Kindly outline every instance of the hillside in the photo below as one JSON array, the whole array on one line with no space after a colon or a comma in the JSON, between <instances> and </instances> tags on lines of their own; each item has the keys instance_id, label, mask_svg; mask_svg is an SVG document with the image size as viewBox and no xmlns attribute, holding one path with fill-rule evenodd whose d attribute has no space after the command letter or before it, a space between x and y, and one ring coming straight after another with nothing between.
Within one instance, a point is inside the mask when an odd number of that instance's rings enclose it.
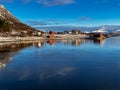
<instances>
[{"instance_id":1,"label":"hillside","mask_svg":"<svg viewBox=\"0 0 120 90\"><path fill-rule=\"evenodd\" d=\"M6 28L9 28L8 32L10 30L10 31L21 31L22 29L23 31L36 31L37 30L23 23L10 13L3 5L0 5L0 30L1 28L4 29L4 30L7 31L5 30ZM4 25L1 24L1 23L4 23ZM4 25L5 25L5 26ZM5 28L5 29L4 28ZM3 30L2 30L3 31Z\"/></svg>"}]
</instances>

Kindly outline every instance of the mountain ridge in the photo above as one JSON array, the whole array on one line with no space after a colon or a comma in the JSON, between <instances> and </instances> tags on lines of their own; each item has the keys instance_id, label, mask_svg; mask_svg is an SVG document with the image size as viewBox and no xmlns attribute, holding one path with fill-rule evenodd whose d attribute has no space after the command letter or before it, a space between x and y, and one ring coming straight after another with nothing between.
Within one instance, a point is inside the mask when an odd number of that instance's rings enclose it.
<instances>
[{"instance_id":1,"label":"mountain ridge","mask_svg":"<svg viewBox=\"0 0 120 90\"><path fill-rule=\"evenodd\" d=\"M33 32L34 31L38 31L38 30L34 28L29 26L26 24L25 24L18 19L13 15L2 5L0 5L0 20L2 20L6 22L6 24L8 24L10 30L13 31L18 31L22 30L25 31L29 31Z\"/></svg>"},{"instance_id":2,"label":"mountain ridge","mask_svg":"<svg viewBox=\"0 0 120 90\"><path fill-rule=\"evenodd\" d=\"M101 29L104 29L109 33L120 30L120 25L102 25L98 26L89 26L91 27L87 26L42 26L38 27L40 26L34 28L41 29L46 31L53 30L58 31L62 31L66 30L69 31L75 29L80 30L84 32L86 32L84 31L90 32Z\"/></svg>"}]
</instances>

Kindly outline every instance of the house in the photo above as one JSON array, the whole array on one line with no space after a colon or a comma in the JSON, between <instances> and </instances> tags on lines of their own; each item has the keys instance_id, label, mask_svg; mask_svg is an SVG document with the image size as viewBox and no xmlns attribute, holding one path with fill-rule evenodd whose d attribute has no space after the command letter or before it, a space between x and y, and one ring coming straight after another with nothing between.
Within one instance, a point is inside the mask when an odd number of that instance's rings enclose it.
<instances>
[{"instance_id":1,"label":"house","mask_svg":"<svg viewBox=\"0 0 120 90\"><path fill-rule=\"evenodd\" d=\"M69 34L69 31L64 31L64 34Z\"/></svg>"},{"instance_id":2,"label":"house","mask_svg":"<svg viewBox=\"0 0 120 90\"><path fill-rule=\"evenodd\" d=\"M100 37L100 33L90 33L90 37Z\"/></svg>"},{"instance_id":3,"label":"house","mask_svg":"<svg viewBox=\"0 0 120 90\"><path fill-rule=\"evenodd\" d=\"M57 34L65 34L62 32L57 32Z\"/></svg>"},{"instance_id":4,"label":"house","mask_svg":"<svg viewBox=\"0 0 120 90\"><path fill-rule=\"evenodd\" d=\"M54 31L50 31L49 34L53 34L54 36L55 32Z\"/></svg>"},{"instance_id":5,"label":"house","mask_svg":"<svg viewBox=\"0 0 120 90\"><path fill-rule=\"evenodd\" d=\"M81 31L79 30L72 30L72 34L76 35L81 34Z\"/></svg>"},{"instance_id":6,"label":"house","mask_svg":"<svg viewBox=\"0 0 120 90\"><path fill-rule=\"evenodd\" d=\"M105 39L108 35L101 33L90 33L90 37L93 38L95 38L99 40L100 39Z\"/></svg>"},{"instance_id":7,"label":"house","mask_svg":"<svg viewBox=\"0 0 120 90\"><path fill-rule=\"evenodd\" d=\"M33 34L33 36L39 36L39 37L44 35L45 32L41 31L37 30L39 31L34 31Z\"/></svg>"}]
</instances>

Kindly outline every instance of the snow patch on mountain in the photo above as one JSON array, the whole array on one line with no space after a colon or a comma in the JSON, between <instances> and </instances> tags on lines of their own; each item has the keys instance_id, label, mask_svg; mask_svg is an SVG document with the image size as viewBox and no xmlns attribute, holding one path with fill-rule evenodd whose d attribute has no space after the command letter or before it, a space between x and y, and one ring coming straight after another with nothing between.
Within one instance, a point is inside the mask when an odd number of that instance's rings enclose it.
<instances>
[{"instance_id":1,"label":"snow patch on mountain","mask_svg":"<svg viewBox=\"0 0 120 90\"><path fill-rule=\"evenodd\" d=\"M106 27L103 27L97 30L91 32L97 33L101 33L100 32L104 33L107 32L105 28Z\"/></svg>"}]
</instances>

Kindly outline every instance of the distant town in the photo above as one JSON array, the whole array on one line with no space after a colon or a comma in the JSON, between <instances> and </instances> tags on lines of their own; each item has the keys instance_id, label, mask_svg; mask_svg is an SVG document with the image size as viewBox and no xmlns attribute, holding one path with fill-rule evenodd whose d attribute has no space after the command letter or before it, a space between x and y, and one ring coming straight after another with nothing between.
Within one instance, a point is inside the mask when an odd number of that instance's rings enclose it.
<instances>
[{"instance_id":1,"label":"distant town","mask_svg":"<svg viewBox=\"0 0 120 90\"><path fill-rule=\"evenodd\" d=\"M53 30L48 31L50 32L46 32L42 30L38 30L35 28L29 26L23 23L14 16L2 5L0 5L0 42L11 41L19 41L32 40L49 39L77 39L75 38L80 39L80 38L89 39L96 39L98 40L103 39L114 36L119 36L120 34L116 33L106 33L105 34L104 29L102 29L96 30L92 32L83 32L83 30L79 30L75 29L71 30L64 30L61 32L56 32Z\"/></svg>"}]
</instances>

